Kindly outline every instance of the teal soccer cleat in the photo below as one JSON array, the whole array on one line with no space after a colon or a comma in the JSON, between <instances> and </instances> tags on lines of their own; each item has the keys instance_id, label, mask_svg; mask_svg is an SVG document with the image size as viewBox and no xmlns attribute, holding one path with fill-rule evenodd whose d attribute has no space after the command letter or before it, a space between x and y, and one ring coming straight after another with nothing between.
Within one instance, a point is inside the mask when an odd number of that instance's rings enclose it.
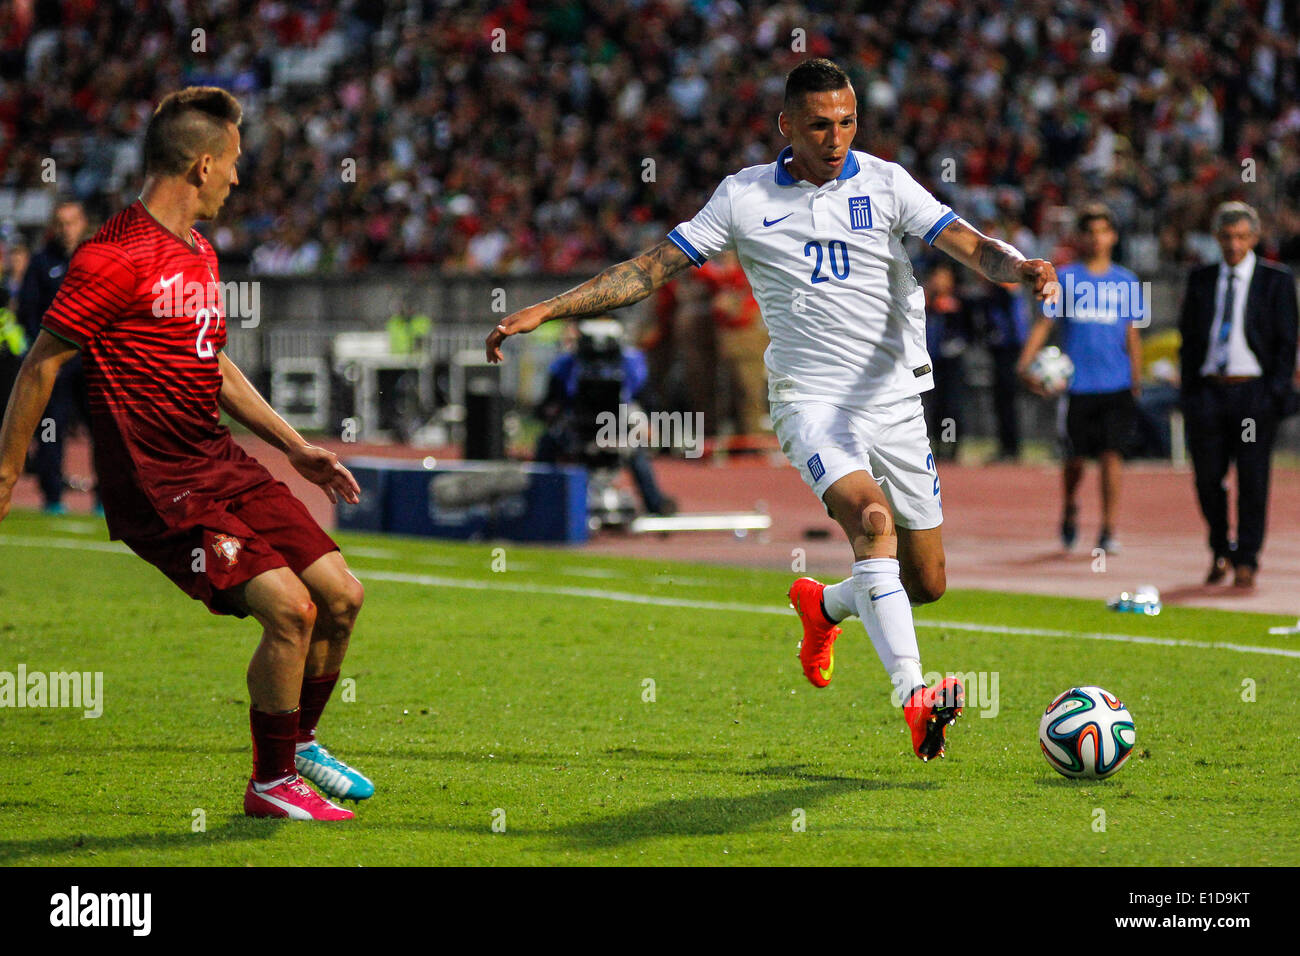
<instances>
[{"instance_id":1,"label":"teal soccer cleat","mask_svg":"<svg viewBox=\"0 0 1300 956\"><path fill-rule=\"evenodd\" d=\"M295 754L295 766L301 775L314 783L325 793L337 799L363 800L373 795L375 789L373 783L361 773L335 758L321 745L314 743L308 748Z\"/></svg>"}]
</instances>

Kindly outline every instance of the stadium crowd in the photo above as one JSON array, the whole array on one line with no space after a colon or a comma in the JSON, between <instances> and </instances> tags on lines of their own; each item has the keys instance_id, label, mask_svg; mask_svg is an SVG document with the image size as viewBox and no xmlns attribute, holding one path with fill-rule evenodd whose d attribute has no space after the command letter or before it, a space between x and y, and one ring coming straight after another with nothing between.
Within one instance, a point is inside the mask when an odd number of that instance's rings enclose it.
<instances>
[{"instance_id":1,"label":"stadium crowd","mask_svg":"<svg viewBox=\"0 0 1300 956\"><path fill-rule=\"evenodd\" d=\"M1174 267L1214 258L1209 213L1224 198L1241 198L1269 211L1260 250L1267 257L1300 260L1300 13L1286 0L1016 0L885 0L868 4L762 4L724 0L630 0L482 3L363 0L27 0L0 5L0 191L49 190L83 199L97 220L130 201L139 175L138 141L155 102L182 85L212 83L232 89L246 105L241 182L211 233L225 264L248 264L258 274L349 273L381 264L470 273L585 273L642 250L698 209L717 180L743 166L771 161L781 144L775 123L785 72L806 55L831 56L850 71L863 107L858 147L903 163L940 197L974 222L996 224L1029 255L1051 255L1075 205L1100 198L1116 211L1122 235L1145 241L1150 266ZM7 241L36 243L9 223Z\"/></svg>"}]
</instances>

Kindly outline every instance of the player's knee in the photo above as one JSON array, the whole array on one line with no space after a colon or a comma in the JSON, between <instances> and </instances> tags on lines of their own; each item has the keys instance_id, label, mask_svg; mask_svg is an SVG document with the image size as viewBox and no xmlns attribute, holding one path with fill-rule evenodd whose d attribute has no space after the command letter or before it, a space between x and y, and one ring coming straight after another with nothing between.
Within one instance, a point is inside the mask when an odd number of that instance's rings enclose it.
<instances>
[{"instance_id":1,"label":"player's knee","mask_svg":"<svg viewBox=\"0 0 1300 956\"><path fill-rule=\"evenodd\" d=\"M341 583L330 596L328 606L330 618L336 629L350 633L364 601L364 586L350 573L345 575Z\"/></svg>"},{"instance_id":2,"label":"player's knee","mask_svg":"<svg viewBox=\"0 0 1300 956\"><path fill-rule=\"evenodd\" d=\"M289 593L278 603L273 614L273 629L278 636L296 643L309 641L317 617L317 607L304 588L301 593Z\"/></svg>"},{"instance_id":3,"label":"player's knee","mask_svg":"<svg viewBox=\"0 0 1300 956\"><path fill-rule=\"evenodd\" d=\"M859 512L862 529L867 538L870 557L896 557L898 540L896 529L892 514L886 506L873 501L865 503Z\"/></svg>"}]
</instances>

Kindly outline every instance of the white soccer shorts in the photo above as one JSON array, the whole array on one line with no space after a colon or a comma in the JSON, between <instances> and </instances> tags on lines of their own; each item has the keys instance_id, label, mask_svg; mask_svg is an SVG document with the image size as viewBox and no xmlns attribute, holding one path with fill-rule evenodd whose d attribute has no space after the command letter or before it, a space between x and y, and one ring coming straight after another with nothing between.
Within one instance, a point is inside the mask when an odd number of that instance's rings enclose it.
<instances>
[{"instance_id":1,"label":"white soccer shorts","mask_svg":"<svg viewBox=\"0 0 1300 956\"><path fill-rule=\"evenodd\" d=\"M854 471L868 471L883 489L898 526L912 530L924 530L942 525L942 510L939 479L929 441L920 396L910 396L895 402L858 410L823 402L798 400L772 403L772 426L786 456L820 500L833 482Z\"/></svg>"}]
</instances>

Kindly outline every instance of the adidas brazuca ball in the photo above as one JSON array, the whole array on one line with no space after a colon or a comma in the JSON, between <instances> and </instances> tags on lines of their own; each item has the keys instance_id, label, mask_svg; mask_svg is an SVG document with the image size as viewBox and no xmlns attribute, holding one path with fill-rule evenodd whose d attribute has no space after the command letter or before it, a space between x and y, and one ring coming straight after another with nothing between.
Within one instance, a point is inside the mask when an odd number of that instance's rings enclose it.
<instances>
[{"instance_id":1,"label":"adidas brazuca ball","mask_svg":"<svg viewBox=\"0 0 1300 956\"><path fill-rule=\"evenodd\" d=\"M1074 366L1070 357L1055 346L1049 346L1036 353L1028 368L1028 375L1033 379L1047 392L1052 395L1060 394L1067 389L1074 374Z\"/></svg>"},{"instance_id":2,"label":"adidas brazuca ball","mask_svg":"<svg viewBox=\"0 0 1300 956\"><path fill-rule=\"evenodd\" d=\"M1074 687L1060 695L1047 707L1040 724L1038 740L1048 764L1066 777L1100 779L1113 775L1127 760L1135 743L1134 721L1125 705L1111 694L1097 686Z\"/></svg>"}]
</instances>

